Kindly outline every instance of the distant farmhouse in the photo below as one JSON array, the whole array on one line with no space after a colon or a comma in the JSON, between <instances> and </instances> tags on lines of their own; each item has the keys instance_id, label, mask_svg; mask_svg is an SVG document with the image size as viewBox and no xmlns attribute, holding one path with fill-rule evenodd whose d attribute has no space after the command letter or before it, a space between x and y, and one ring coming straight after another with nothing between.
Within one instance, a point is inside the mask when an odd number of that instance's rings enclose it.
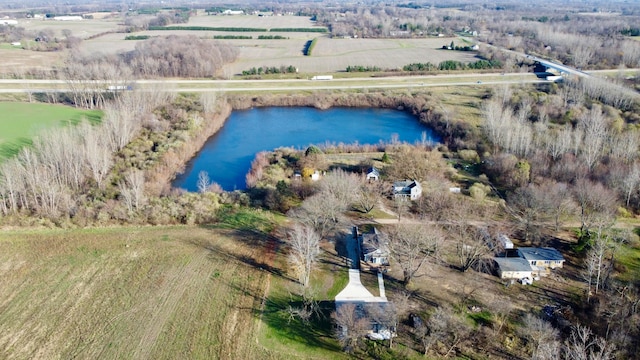
<instances>
[{"instance_id":1,"label":"distant farmhouse","mask_svg":"<svg viewBox=\"0 0 640 360\"><path fill-rule=\"evenodd\" d=\"M81 16L55 16L53 19L53 20L58 21L78 21L83 20L83 17Z\"/></svg>"},{"instance_id":2,"label":"distant farmhouse","mask_svg":"<svg viewBox=\"0 0 640 360\"><path fill-rule=\"evenodd\" d=\"M242 10L235 10L227 9L222 12L223 15L244 15L244 11Z\"/></svg>"},{"instance_id":3,"label":"distant farmhouse","mask_svg":"<svg viewBox=\"0 0 640 360\"><path fill-rule=\"evenodd\" d=\"M421 197L422 192L422 188L419 182L414 180L407 180L403 181L398 181L393 183L393 194L394 198L399 199L397 198L404 199L415 200Z\"/></svg>"}]
</instances>

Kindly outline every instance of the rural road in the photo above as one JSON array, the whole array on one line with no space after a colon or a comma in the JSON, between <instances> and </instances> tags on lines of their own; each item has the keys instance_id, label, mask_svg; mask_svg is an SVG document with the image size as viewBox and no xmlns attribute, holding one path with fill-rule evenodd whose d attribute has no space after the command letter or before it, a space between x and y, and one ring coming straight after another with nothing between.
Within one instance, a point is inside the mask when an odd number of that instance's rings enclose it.
<instances>
[{"instance_id":1,"label":"rural road","mask_svg":"<svg viewBox=\"0 0 640 360\"><path fill-rule=\"evenodd\" d=\"M451 74L419 76L339 78L324 81L320 80L292 79L257 80L187 80L177 79L132 81L137 89L152 91L164 90L178 92L264 92L366 89L420 88L446 86L475 86L508 84L541 83L547 82L538 78L533 73L517 73L509 74L491 73L477 74L466 73L462 74ZM65 92L71 90L67 82L63 80L0 79L0 93ZM112 82L96 80L88 82L93 86L106 88Z\"/></svg>"},{"instance_id":2,"label":"rural road","mask_svg":"<svg viewBox=\"0 0 640 360\"><path fill-rule=\"evenodd\" d=\"M489 86L532 83L547 83L548 81L537 77L535 73L457 73L453 74L424 75L414 76L336 78L329 80L290 79L236 80L202 80L176 79L116 81L100 80L90 80L85 82L90 87L107 90L107 86L114 85L134 84L135 88L145 91L200 92L277 92L300 91L335 90L401 89L416 89L433 87L456 86ZM0 79L0 93L70 92L69 83L64 80ZM617 75L617 70L606 70L589 72L601 76L613 76ZM74 81L76 87L80 82ZM637 69L627 69L632 71Z\"/></svg>"}]
</instances>

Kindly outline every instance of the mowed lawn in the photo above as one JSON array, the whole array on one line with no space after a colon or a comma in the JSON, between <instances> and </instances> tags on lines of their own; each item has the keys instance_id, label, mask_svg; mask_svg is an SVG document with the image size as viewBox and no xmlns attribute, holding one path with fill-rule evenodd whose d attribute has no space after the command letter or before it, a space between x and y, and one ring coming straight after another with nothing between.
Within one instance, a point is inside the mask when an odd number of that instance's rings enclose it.
<instances>
[{"instance_id":1,"label":"mowed lawn","mask_svg":"<svg viewBox=\"0 0 640 360\"><path fill-rule=\"evenodd\" d=\"M270 273L262 269L265 239L253 232L228 229L209 229L198 227L145 227L78 230L21 230L0 232L0 358L81 359L248 359L281 358L287 355L265 349L256 340L262 300Z\"/></svg>"},{"instance_id":2,"label":"mowed lawn","mask_svg":"<svg viewBox=\"0 0 640 360\"><path fill-rule=\"evenodd\" d=\"M0 146L0 161L14 155L24 146L30 144L33 137L45 129L57 126L74 125L85 119L92 123L96 123L100 121L103 112L98 110L90 111L77 109L69 106L38 103L4 102L0 102Z\"/></svg>"}]
</instances>

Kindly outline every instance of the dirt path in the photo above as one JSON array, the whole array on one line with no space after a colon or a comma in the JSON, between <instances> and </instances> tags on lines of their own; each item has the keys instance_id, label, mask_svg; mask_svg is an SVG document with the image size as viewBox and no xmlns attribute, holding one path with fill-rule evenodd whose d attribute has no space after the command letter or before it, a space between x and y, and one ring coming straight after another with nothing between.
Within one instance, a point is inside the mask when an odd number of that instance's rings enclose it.
<instances>
[{"instance_id":1,"label":"dirt path","mask_svg":"<svg viewBox=\"0 0 640 360\"><path fill-rule=\"evenodd\" d=\"M164 299L157 308L147 325L133 356L134 359L148 359L161 332L167 322L173 315L180 299L190 284L199 280L196 275L202 267L206 265L207 257L207 250L202 250L192 258L190 262L181 269L170 274L162 290L162 298Z\"/></svg>"}]
</instances>

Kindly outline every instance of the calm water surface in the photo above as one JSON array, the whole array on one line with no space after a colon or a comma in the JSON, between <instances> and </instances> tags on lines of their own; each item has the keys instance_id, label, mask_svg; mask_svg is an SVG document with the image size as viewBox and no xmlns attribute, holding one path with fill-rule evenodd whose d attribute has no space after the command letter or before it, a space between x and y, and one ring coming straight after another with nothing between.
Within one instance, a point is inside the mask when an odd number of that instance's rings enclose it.
<instances>
[{"instance_id":1,"label":"calm water surface","mask_svg":"<svg viewBox=\"0 0 640 360\"><path fill-rule=\"evenodd\" d=\"M428 141L436 142L440 140L425 126L409 113L394 110L363 108L332 108L328 110L320 110L312 108L271 107L273 108L257 108L233 112L221 130L209 139L202 149L186 166L185 172L174 180L173 186L191 191L197 191L197 179L200 171L207 171L212 182L217 182L224 190L245 189L245 176L256 153L281 147L305 148L311 144L342 143L376 144L381 141L388 142L397 134L398 141L412 143L421 141L422 133L426 132Z\"/></svg>"}]
</instances>

